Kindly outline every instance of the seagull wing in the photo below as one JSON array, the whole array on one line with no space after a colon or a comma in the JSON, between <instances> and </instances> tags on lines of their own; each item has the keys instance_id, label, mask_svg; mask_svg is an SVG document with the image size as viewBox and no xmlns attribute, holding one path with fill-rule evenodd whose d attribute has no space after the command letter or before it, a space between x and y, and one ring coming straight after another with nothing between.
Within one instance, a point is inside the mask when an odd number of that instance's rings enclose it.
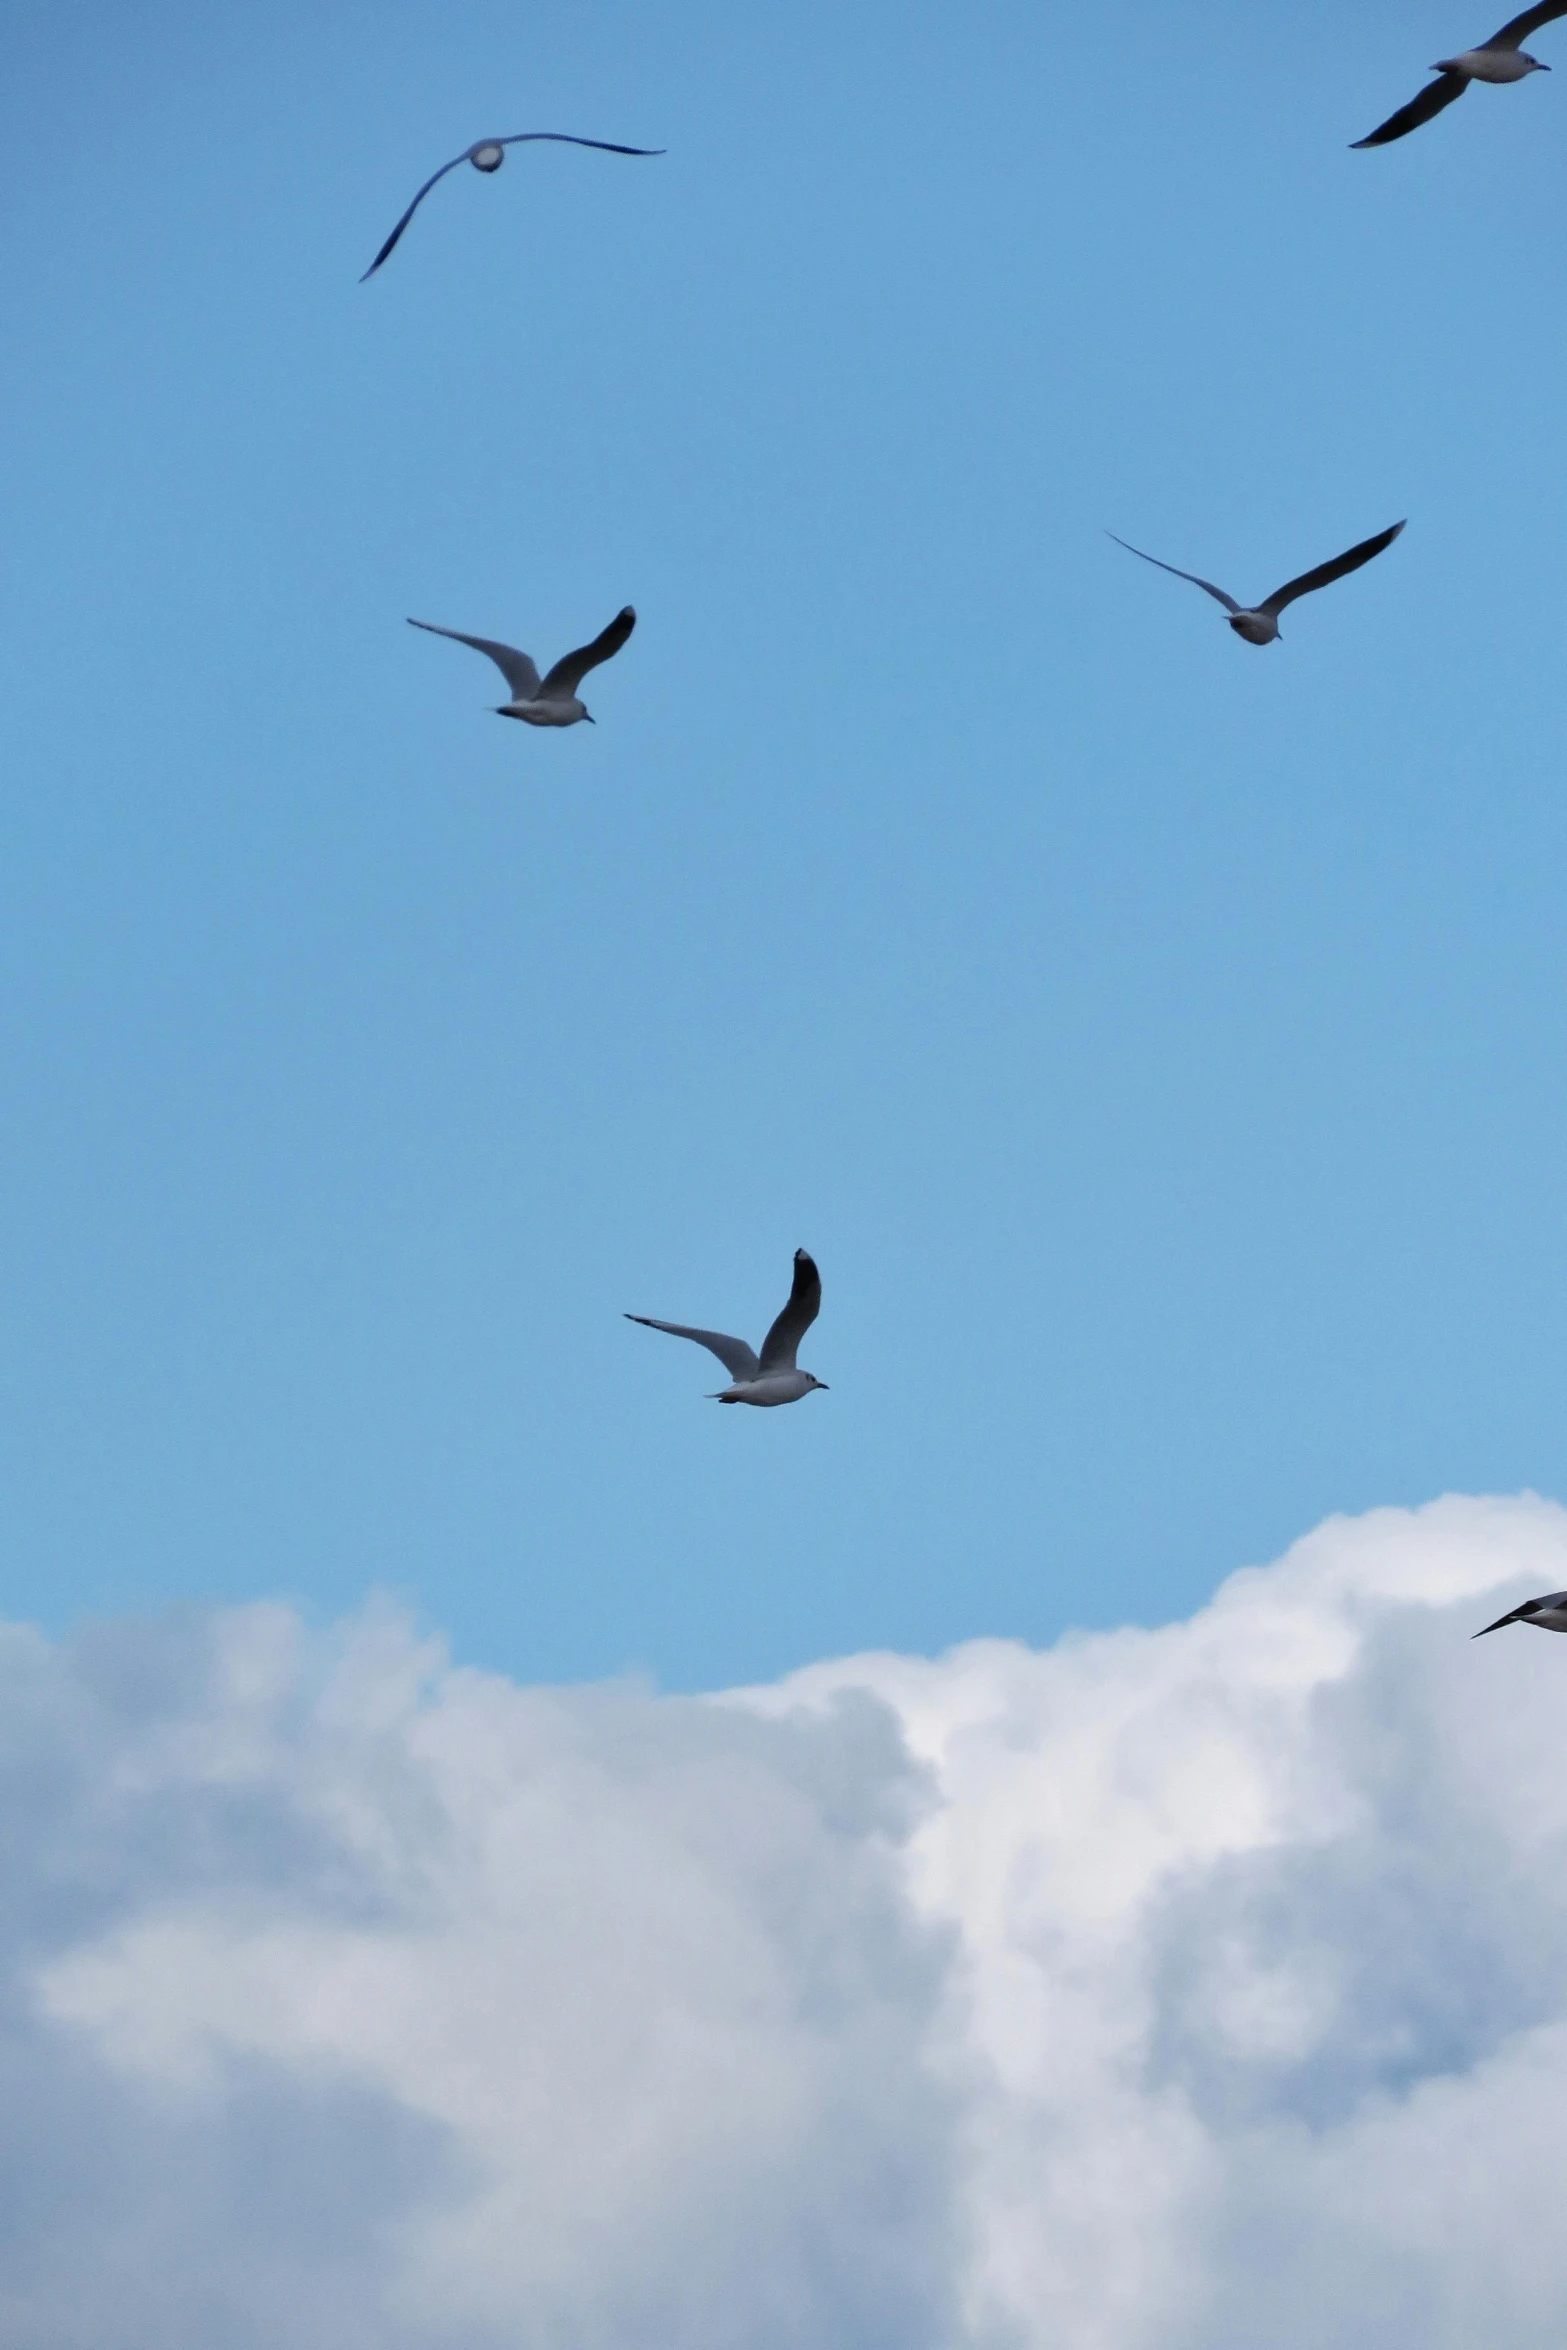
<instances>
[{"instance_id":1,"label":"seagull wing","mask_svg":"<svg viewBox=\"0 0 1567 2350\"><path fill-rule=\"evenodd\" d=\"M798 1346L805 1333L818 1316L821 1302L821 1283L817 1267L805 1249L795 1251L793 1280L790 1298L768 1332L761 1353L762 1373L795 1368Z\"/></svg>"},{"instance_id":2,"label":"seagull wing","mask_svg":"<svg viewBox=\"0 0 1567 2350\"><path fill-rule=\"evenodd\" d=\"M1506 24L1483 45L1488 49L1516 49L1534 32L1546 24L1567 15L1567 0L1541 0L1541 4L1525 10Z\"/></svg>"},{"instance_id":3,"label":"seagull wing","mask_svg":"<svg viewBox=\"0 0 1567 2350\"><path fill-rule=\"evenodd\" d=\"M1351 144L1356 149L1376 147L1399 139L1431 120L1437 114L1464 94L1470 81L1468 75L1444 71L1411 101L1386 120L1365 138Z\"/></svg>"},{"instance_id":4,"label":"seagull wing","mask_svg":"<svg viewBox=\"0 0 1567 2350\"><path fill-rule=\"evenodd\" d=\"M420 188L360 281L364 282L380 268L395 248L423 199L445 175L469 159L471 149L442 166Z\"/></svg>"},{"instance_id":5,"label":"seagull wing","mask_svg":"<svg viewBox=\"0 0 1567 2350\"><path fill-rule=\"evenodd\" d=\"M1401 521L1276 590L1258 609L1275 617L1297 598L1331 584L1369 562L1386 549L1405 527L1405 522Z\"/></svg>"},{"instance_id":6,"label":"seagull wing","mask_svg":"<svg viewBox=\"0 0 1567 2350\"><path fill-rule=\"evenodd\" d=\"M591 643L563 656L547 673L539 690L540 698L546 700L568 700L574 697L583 676L618 652L632 633L636 619L635 609L627 605Z\"/></svg>"},{"instance_id":7,"label":"seagull wing","mask_svg":"<svg viewBox=\"0 0 1567 2350\"><path fill-rule=\"evenodd\" d=\"M647 157L662 155L666 150L648 150L564 134L534 132L511 135L494 142L500 146L541 141L576 144L583 147L630 156Z\"/></svg>"},{"instance_id":8,"label":"seagull wing","mask_svg":"<svg viewBox=\"0 0 1567 2350\"><path fill-rule=\"evenodd\" d=\"M1187 573L1137 549L1111 532L1106 532L1116 543L1167 572L1202 588L1231 614L1237 613L1242 608L1224 590L1196 575Z\"/></svg>"},{"instance_id":9,"label":"seagull wing","mask_svg":"<svg viewBox=\"0 0 1567 2350\"><path fill-rule=\"evenodd\" d=\"M733 1380L742 1381L756 1379L761 1368L754 1350L744 1341L735 1337L698 1328L678 1325L648 1317L626 1314L626 1318L647 1327L694 1341L705 1347L719 1359Z\"/></svg>"},{"instance_id":10,"label":"seagull wing","mask_svg":"<svg viewBox=\"0 0 1567 2350\"><path fill-rule=\"evenodd\" d=\"M1556 1592L1528 1601L1471 1637L1477 1638L1516 1622L1525 1621L1544 1610L1567 1606L1567 1592Z\"/></svg>"},{"instance_id":11,"label":"seagull wing","mask_svg":"<svg viewBox=\"0 0 1567 2350\"><path fill-rule=\"evenodd\" d=\"M484 653L494 661L501 670L516 699L521 701L535 699L541 691L538 671L532 659L525 653L493 640L488 640L410 618L409 624L460 642Z\"/></svg>"}]
</instances>

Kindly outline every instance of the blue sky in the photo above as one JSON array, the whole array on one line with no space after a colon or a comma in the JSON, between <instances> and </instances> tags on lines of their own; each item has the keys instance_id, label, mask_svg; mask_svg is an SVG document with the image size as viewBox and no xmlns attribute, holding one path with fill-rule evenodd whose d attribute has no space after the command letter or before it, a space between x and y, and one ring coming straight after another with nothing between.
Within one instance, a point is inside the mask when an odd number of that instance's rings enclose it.
<instances>
[{"instance_id":1,"label":"blue sky","mask_svg":"<svg viewBox=\"0 0 1567 2350\"><path fill-rule=\"evenodd\" d=\"M82 1612L277 1592L326 1613L390 1585L478 1660L544 1680L644 1669L676 1688L761 1676L835 1651L1168 1618L1333 1509L1564 1482L1562 584L1563 79L1482 92L1400 148L1347 152L1475 23L1446 5L1222 4L948 7L75 6L13 1L0 106L8 523L0 553L3 1609L57 1626ZM827 1302L803 1358L833 1390L782 1414L719 1412L707 1357L624 1324L623 1309L762 1332L802 1242L820 1258ZM557 654L631 600L640 628L588 696L599 726L542 738L496 720L488 665L404 627L407 613ZM1110 546L1104 528L1252 595L1403 514L1397 547L1252 653L1201 596ZM355 282L420 178L474 137L537 126L669 148L656 164L542 151L443 185L380 278Z\"/></svg>"}]
</instances>

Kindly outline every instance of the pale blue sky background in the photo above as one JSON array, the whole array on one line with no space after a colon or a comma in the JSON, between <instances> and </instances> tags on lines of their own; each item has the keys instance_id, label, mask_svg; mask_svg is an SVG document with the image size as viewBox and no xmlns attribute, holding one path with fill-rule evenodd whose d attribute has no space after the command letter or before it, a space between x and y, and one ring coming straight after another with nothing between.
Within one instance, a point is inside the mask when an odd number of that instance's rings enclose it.
<instances>
[{"instance_id":1,"label":"pale blue sky background","mask_svg":"<svg viewBox=\"0 0 1567 2350\"><path fill-rule=\"evenodd\" d=\"M1565 1480L1562 398L1567 74L1465 103L1402 148L1347 152L1477 22L1454 0L1149 0L1103 7L508 5L9 5L0 124L5 530L0 545L2 1608L56 1625L83 1610L282 1590L334 1611L378 1583L403 1591L473 1659L539 1678L645 1668L682 1687L760 1675L829 1651L1169 1616L1335 1508ZM803 1358L833 1390L783 1414L719 1411L708 1357L623 1323L623 1308L762 1333L802 1242L821 1260L827 1304ZM630 600L640 629L588 694L600 725L542 738L496 720L489 665L405 628L408 612L557 655ZM1282 647L1241 647L1208 601L1111 547L1104 526L1250 596L1403 514L1409 531L1372 571L1289 614ZM537 150L439 189L380 278L355 282L421 177L478 135L537 126L670 148L656 164Z\"/></svg>"}]
</instances>

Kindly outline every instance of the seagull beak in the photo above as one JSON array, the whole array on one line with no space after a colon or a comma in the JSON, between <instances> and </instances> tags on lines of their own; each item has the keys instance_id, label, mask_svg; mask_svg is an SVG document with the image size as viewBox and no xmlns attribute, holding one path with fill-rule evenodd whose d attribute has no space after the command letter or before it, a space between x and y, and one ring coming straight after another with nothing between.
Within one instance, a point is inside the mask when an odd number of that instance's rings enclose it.
<instances>
[{"instance_id":1,"label":"seagull beak","mask_svg":"<svg viewBox=\"0 0 1567 2350\"><path fill-rule=\"evenodd\" d=\"M591 713L584 712L584 717L587 723L597 723Z\"/></svg>"}]
</instances>

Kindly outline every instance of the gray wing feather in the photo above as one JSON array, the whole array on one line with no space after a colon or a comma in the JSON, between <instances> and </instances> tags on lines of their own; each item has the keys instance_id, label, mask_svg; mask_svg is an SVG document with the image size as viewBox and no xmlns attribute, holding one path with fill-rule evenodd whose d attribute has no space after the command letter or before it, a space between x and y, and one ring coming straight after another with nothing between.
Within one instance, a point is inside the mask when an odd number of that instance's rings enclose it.
<instances>
[{"instance_id":1,"label":"gray wing feather","mask_svg":"<svg viewBox=\"0 0 1567 2350\"><path fill-rule=\"evenodd\" d=\"M1541 4L1524 11L1504 25L1484 46L1493 49L1515 49L1534 32L1546 24L1567 15L1567 0L1543 0Z\"/></svg>"},{"instance_id":2,"label":"gray wing feather","mask_svg":"<svg viewBox=\"0 0 1567 2350\"><path fill-rule=\"evenodd\" d=\"M1406 526L1400 521L1276 590L1258 609L1275 617L1297 598L1331 584L1369 562L1386 549Z\"/></svg>"},{"instance_id":3,"label":"gray wing feather","mask_svg":"<svg viewBox=\"0 0 1567 2350\"><path fill-rule=\"evenodd\" d=\"M503 644L410 618L409 624L464 644L485 654L498 665L517 700L532 700L541 692L539 673L533 660L525 653Z\"/></svg>"},{"instance_id":4,"label":"gray wing feather","mask_svg":"<svg viewBox=\"0 0 1567 2350\"><path fill-rule=\"evenodd\" d=\"M758 1376L760 1368L756 1354L745 1341L728 1335L627 1313L626 1318L647 1327L694 1341L704 1346L717 1357L734 1380L751 1380Z\"/></svg>"},{"instance_id":5,"label":"gray wing feather","mask_svg":"<svg viewBox=\"0 0 1567 2350\"><path fill-rule=\"evenodd\" d=\"M796 1356L800 1341L819 1313L821 1301L821 1283L817 1267L807 1252L801 1249L795 1252L793 1282L789 1300L774 1322L764 1341L760 1359L762 1372L796 1368Z\"/></svg>"},{"instance_id":6,"label":"gray wing feather","mask_svg":"<svg viewBox=\"0 0 1567 2350\"><path fill-rule=\"evenodd\" d=\"M1380 125L1367 137L1351 144L1356 149L1371 148L1397 140L1424 124L1464 94L1469 85L1469 76L1445 71L1422 90L1415 98Z\"/></svg>"},{"instance_id":7,"label":"gray wing feather","mask_svg":"<svg viewBox=\"0 0 1567 2350\"><path fill-rule=\"evenodd\" d=\"M583 676L618 652L632 633L636 619L635 609L627 605L591 643L568 654L557 661L546 675L539 690L540 697L547 700L567 700L574 697Z\"/></svg>"},{"instance_id":8,"label":"gray wing feather","mask_svg":"<svg viewBox=\"0 0 1567 2350\"><path fill-rule=\"evenodd\" d=\"M1112 532L1106 532L1117 544L1167 572L1202 588L1231 614L1237 613L1242 608L1224 590L1197 576L1183 571L1139 550Z\"/></svg>"}]
</instances>

